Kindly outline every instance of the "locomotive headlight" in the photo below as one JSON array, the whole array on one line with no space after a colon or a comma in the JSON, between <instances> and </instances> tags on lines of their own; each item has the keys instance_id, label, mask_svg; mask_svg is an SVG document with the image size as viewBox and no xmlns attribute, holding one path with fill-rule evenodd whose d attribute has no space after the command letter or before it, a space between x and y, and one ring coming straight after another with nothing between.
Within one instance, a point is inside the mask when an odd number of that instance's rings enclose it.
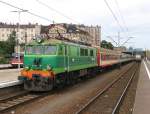
<instances>
[{"instance_id":1,"label":"locomotive headlight","mask_svg":"<svg viewBox=\"0 0 150 114\"><path fill-rule=\"evenodd\" d=\"M25 70L29 70L30 69L28 65L27 67L26 65Z\"/></svg>"},{"instance_id":2,"label":"locomotive headlight","mask_svg":"<svg viewBox=\"0 0 150 114\"><path fill-rule=\"evenodd\" d=\"M37 42L39 43L43 40L40 39L38 39Z\"/></svg>"},{"instance_id":3,"label":"locomotive headlight","mask_svg":"<svg viewBox=\"0 0 150 114\"><path fill-rule=\"evenodd\" d=\"M47 70L51 70L52 69L50 65L47 65Z\"/></svg>"}]
</instances>

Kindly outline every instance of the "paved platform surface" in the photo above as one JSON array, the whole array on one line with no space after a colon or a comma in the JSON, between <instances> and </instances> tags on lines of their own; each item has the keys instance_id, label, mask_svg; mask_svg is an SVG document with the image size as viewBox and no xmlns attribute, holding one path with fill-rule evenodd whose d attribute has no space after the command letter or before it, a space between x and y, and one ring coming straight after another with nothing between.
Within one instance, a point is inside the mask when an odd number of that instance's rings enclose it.
<instances>
[{"instance_id":1,"label":"paved platform surface","mask_svg":"<svg viewBox=\"0 0 150 114\"><path fill-rule=\"evenodd\" d=\"M11 64L0 64L0 68L7 68L11 67Z\"/></svg>"},{"instance_id":2,"label":"paved platform surface","mask_svg":"<svg viewBox=\"0 0 150 114\"><path fill-rule=\"evenodd\" d=\"M20 74L20 70L18 69L6 69L4 70L0 70L0 88L2 88L15 85L22 83L18 81L18 77Z\"/></svg>"},{"instance_id":3,"label":"paved platform surface","mask_svg":"<svg viewBox=\"0 0 150 114\"><path fill-rule=\"evenodd\" d=\"M134 107L133 112L133 114L150 114L150 62L146 60L145 61L143 60L141 64L140 75L138 83L137 88L136 94Z\"/></svg>"}]
</instances>

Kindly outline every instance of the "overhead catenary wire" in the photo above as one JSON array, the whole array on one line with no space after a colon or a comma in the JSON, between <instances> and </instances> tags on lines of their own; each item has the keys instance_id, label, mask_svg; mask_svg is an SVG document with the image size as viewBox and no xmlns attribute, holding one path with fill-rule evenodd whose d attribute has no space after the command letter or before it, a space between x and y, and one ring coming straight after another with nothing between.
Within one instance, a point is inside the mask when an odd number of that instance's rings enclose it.
<instances>
[{"instance_id":1,"label":"overhead catenary wire","mask_svg":"<svg viewBox=\"0 0 150 114\"><path fill-rule=\"evenodd\" d=\"M42 19L52 23L54 23L54 21L47 18L32 12L28 10L27 11L26 13L30 14L29 14ZM8 3L1 0L0 0L0 3L4 4L11 7L12 7L21 11L23 11L27 9L24 9L14 5L12 5L13 4ZM115 16L115 14L113 13L114 17L120 26L120 28L124 29L121 26L116 16ZM70 18L67 17L68 19L73 20ZM103 0L106 1L107 4L108 4L106 0ZM58 13L59 11L56 10ZM109 6L109 5L108 5ZM110 8L111 9L111 8ZM113 11L112 11L113 12ZM64 15L65 16L65 15Z\"/></svg>"},{"instance_id":2,"label":"overhead catenary wire","mask_svg":"<svg viewBox=\"0 0 150 114\"><path fill-rule=\"evenodd\" d=\"M113 17L117 23L120 28L120 30L122 30L125 34L126 32L125 36L126 34L128 38L127 40L123 42L121 46L126 45L124 44L128 43L128 41L132 38L134 37L128 37L128 34L126 33L129 33L128 29L124 20L123 16L121 15L121 11L118 3L117 0L116 0L116 4L120 13L120 15L121 17L125 27L122 27L121 23L120 25L120 22L115 14L108 3L107 0L104 0L104 1L111 13Z\"/></svg>"},{"instance_id":3,"label":"overhead catenary wire","mask_svg":"<svg viewBox=\"0 0 150 114\"><path fill-rule=\"evenodd\" d=\"M102 32L103 36L106 36L104 37L111 39L109 40L114 41L111 43L114 43L117 47L118 45L118 44L112 37L107 35L108 34L110 34L104 30L104 26L103 29L100 29L104 32Z\"/></svg>"},{"instance_id":4,"label":"overhead catenary wire","mask_svg":"<svg viewBox=\"0 0 150 114\"><path fill-rule=\"evenodd\" d=\"M107 1L108 0L104 0L104 1L106 5L110 11L113 17L117 23L119 27L122 32L125 32L124 28L122 27L117 17L111 8Z\"/></svg>"},{"instance_id":5,"label":"overhead catenary wire","mask_svg":"<svg viewBox=\"0 0 150 114\"><path fill-rule=\"evenodd\" d=\"M50 22L54 22L54 21L42 16L27 10L27 12L25 13L27 13L34 16L42 19ZM0 0L0 3L2 3L8 6L12 7L21 11L23 11L27 9L23 9L14 5L11 4Z\"/></svg>"},{"instance_id":6,"label":"overhead catenary wire","mask_svg":"<svg viewBox=\"0 0 150 114\"><path fill-rule=\"evenodd\" d=\"M123 46L127 43L129 43L127 42L133 38L135 37L129 37L128 39L121 44L121 46Z\"/></svg>"},{"instance_id":7,"label":"overhead catenary wire","mask_svg":"<svg viewBox=\"0 0 150 114\"><path fill-rule=\"evenodd\" d=\"M120 16L125 28L126 28L126 31L128 34L129 30L127 26L124 18L120 9L119 4L117 0L115 0L115 3L116 5Z\"/></svg>"},{"instance_id":8,"label":"overhead catenary wire","mask_svg":"<svg viewBox=\"0 0 150 114\"><path fill-rule=\"evenodd\" d=\"M79 22L72 18L61 12L54 8L49 5L48 5L42 1L38 0L36 0L38 3L46 7L50 10L51 10L64 17L68 19L77 23L79 23Z\"/></svg>"}]
</instances>

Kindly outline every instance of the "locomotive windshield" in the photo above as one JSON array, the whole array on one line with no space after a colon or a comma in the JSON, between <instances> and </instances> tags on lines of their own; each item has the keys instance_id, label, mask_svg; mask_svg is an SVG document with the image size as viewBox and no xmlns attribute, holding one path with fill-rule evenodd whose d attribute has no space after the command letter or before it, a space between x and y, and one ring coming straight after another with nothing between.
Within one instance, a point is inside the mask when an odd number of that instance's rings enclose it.
<instances>
[{"instance_id":1,"label":"locomotive windshield","mask_svg":"<svg viewBox=\"0 0 150 114\"><path fill-rule=\"evenodd\" d=\"M28 55L33 54L37 55L42 54L51 55L55 55L57 50L57 47L53 45L54 46L50 45L52 46L26 46L26 54L30 54Z\"/></svg>"},{"instance_id":2,"label":"locomotive windshield","mask_svg":"<svg viewBox=\"0 0 150 114\"><path fill-rule=\"evenodd\" d=\"M44 46L44 53L50 55L48 54L52 55L55 55L57 50L56 46Z\"/></svg>"}]
</instances>

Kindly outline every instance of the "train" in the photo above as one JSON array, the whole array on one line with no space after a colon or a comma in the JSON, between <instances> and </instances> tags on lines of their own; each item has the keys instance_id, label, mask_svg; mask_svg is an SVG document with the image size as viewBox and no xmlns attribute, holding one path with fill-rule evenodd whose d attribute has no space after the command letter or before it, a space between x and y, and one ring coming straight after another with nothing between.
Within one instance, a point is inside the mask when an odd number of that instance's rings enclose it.
<instances>
[{"instance_id":1,"label":"train","mask_svg":"<svg viewBox=\"0 0 150 114\"><path fill-rule=\"evenodd\" d=\"M21 68L22 66L23 68L23 61L24 53L12 53L12 56L10 62L11 66L14 68L18 67L19 63ZM18 58L18 57L20 56L20 62Z\"/></svg>"},{"instance_id":2,"label":"train","mask_svg":"<svg viewBox=\"0 0 150 114\"><path fill-rule=\"evenodd\" d=\"M111 50L106 49L94 46L86 45L72 42L59 40L55 39L50 39L48 40L35 40L25 46L24 59L24 67L22 71L21 69L21 75L17 78L22 81L23 81L24 87L25 90L32 91L49 91L53 89L54 87L58 86L62 86L67 84L74 83L77 79L81 78L85 78L87 76L92 76L103 69L113 65L116 65L120 63L128 62L133 60L132 56L128 54L123 54L117 51Z\"/></svg>"},{"instance_id":3,"label":"train","mask_svg":"<svg viewBox=\"0 0 150 114\"><path fill-rule=\"evenodd\" d=\"M143 59L142 58L141 54L136 54L135 56L135 60L138 62L139 62Z\"/></svg>"}]
</instances>

